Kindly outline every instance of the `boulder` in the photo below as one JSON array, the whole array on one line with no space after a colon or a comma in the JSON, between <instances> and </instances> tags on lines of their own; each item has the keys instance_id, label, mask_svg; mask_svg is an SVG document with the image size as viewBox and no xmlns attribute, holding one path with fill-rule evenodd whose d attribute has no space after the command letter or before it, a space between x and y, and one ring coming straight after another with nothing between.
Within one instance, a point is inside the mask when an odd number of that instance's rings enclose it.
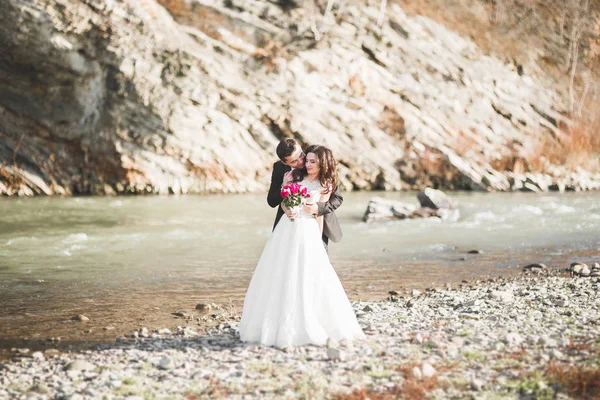
<instances>
[{"instance_id":1,"label":"boulder","mask_svg":"<svg viewBox=\"0 0 600 400\"><path fill-rule=\"evenodd\" d=\"M523 267L523 272L537 274L548 274L549 270L547 266L545 264L541 263L532 263L534 264L530 264Z\"/></svg>"},{"instance_id":2,"label":"boulder","mask_svg":"<svg viewBox=\"0 0 600 400\"><path fill-rule=\"evenodd\" d=\"M378 197L374 197L370 201L363 217L363 222L369 222L381 220L404 219L409 218L416 208L415 206L407 203L385 199Z\"/></svg>"},{"instance_id":3,"label":"boulder","mask_svg":"<svg viewBox=\"0 0 600 400\"><path fill-rule=\"evenodd\" d=\"M590 268L586 265L588 264L577 262L575 262L570 265L569 270L571 274L571 276L589 276L591 272Z\"/></svg>"},{"instance_id":4,"label":"boulder","mask_svg":"<svg viewBox=\"0 0 600 400\"><path fill-rule=\"evenodd\" d=\"M442 191L430 188L427 188L422 191L418 191L417 197L422 208L428 208L436 210L439 209L456 209L456 204Z\"/></svg>"},{"instance_id":5,"label":"boulder","mask_svg":"<svg viewBox=\"0 0 600 400\"><path fill-rule=\"evenodd\" d=\"M417 194L421 207L406 203L377 197L372 198L369 203L363 217L363 222L370 222L382 220L395 220L436 217L444 219L457 219L459 215L456 203L441 191L427 188Z\"/></svg>"}]
</instances>

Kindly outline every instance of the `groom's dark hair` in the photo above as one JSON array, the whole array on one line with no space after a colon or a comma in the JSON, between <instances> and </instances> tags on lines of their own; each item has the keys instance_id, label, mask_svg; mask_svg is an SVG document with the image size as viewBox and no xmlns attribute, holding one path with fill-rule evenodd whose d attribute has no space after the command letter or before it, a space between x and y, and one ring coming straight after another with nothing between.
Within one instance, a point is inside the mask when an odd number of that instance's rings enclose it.
<instances>
[{"instance_id":1,"label":"groom's dark hair","mask_svg":"<svg viewBox=\"0 0 600 400\"><path fill-rule=\"evenodd\" d=\"M291 138L286 138L281 140L276 149L276 152L280 160L283 161L293 153L295 148L299 143L295 139Z\"/></svg>"}]
</instances>

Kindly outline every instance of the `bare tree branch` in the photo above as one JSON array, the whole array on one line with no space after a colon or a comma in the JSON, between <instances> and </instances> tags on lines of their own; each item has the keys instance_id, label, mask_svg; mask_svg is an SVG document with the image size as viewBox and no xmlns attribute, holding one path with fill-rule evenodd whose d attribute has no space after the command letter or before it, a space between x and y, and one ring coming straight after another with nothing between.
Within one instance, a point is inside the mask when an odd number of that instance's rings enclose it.
<instances>
[{"instance_id":1,"label":"bare tree branch","mask_svg":"<svg viewBox=\"0 0 600 400\"><path fill-rule=\"evenodd\" d=\"M387 0L382 0L381 3L377 21L377 25L380 26L382 26L384 17L385 17L385 12L387 4Z\"/></svg>"},{"instance_id":2,"label":"bare tree branch","mask_svg":"<svg viewBox=\"0 0 600 400\"><path fill-rule=\"evenodd\" d=\"M13 154L13 164L15 169L19 168L18 167L16 157L17 159L17 154L21 145L24 135L23 133L20 138L15 147Z\"/></svg>"},{"instance_id":3,"label":"bare tree branch","mask_svg":"<svg viewBox=\"0 0 600 400\"><path fill-rule=\"evenodd\" d=\"M331 13L335 0L328 0L326 8L324 15L324 17L326 17Z\"/></svg>"},{"instance_id":4,"label":"bare tree branch","mask_svg":"<svg viewBox=\"0 0 600 400\"><path fill-rule=\"evenodd\" d=\"M316 41L319 41L321 38L321 34L318 29L316 20L317 10L318 7L315 3L316 0L312 0L311 15L310 19L311 19L310 25Z\"/></svg>"}]
</instances>

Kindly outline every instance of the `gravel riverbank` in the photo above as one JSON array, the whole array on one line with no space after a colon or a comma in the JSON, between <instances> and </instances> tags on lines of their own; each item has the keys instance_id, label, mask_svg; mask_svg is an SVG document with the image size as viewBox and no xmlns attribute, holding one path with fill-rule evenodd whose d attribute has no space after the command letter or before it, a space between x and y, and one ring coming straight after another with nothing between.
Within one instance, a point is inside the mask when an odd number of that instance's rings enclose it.
<instances>
[{"instance_id":1,"label":"gravel riverbank","mask_svg":"<svg viewBox=\"0 0 600 400\"><path fill-rule=\"evenodd\" d=\"M152 331L142 329L134 335L120 338L114 345L79 353L33 352L20 350L21 358L0 365L0 398L18 399L53 398L76 399L101 398L284 398L420 398L424 395L441 399L502 398L595 398L600 395L600 325L599 300L600 278L552 277L500 278L447 290L413 291L412 295L403 297L392 293L386 302L352 302L367 338L353 343L331 343L323 347L311 346L277 349L239 342L236 322L222 324L201 335L187 328Z\"/></svg>"}]
</instances>

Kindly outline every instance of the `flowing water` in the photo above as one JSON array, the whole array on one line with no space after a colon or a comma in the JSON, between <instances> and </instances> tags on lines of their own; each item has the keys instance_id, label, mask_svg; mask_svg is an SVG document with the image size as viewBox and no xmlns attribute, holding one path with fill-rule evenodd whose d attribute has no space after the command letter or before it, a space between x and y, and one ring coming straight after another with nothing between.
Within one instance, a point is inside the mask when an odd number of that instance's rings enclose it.
<instances>
[{"instance_id":1,"label":"flowing water","mask_svg":"<svg viewBox=\"0 0 600 400\"><path fill-rule=\"evenodd\" d=\"M27 347L60 335L64 343L90 343L114 338L139 326L159 327L177 325L170 312L180 310L193 311L196 304L202 302L227 304L239 310L255 264L271 231L275 210L268 207L263 195L216 195L206 196L0 199L0 348L12 347L20 337ZM600 193L450 193L459 204L460 217L455 220L434 219L363 223L362 218L370 197L377 196L417 204L415 193L375 193L353 192L344 194L345 201L338 214L344 233L342 243L330 245L330 257L351 299L384 299L389 290L438 286L487 277L520 273L520 266L533 262L545 262L549 267L564 268L574 261L600 262ZM70 317L82 313L92 320L86 324L72 322ZM473 249L481 250L482 254L467 254ZM116 330L104 331L106 326L114 326Z\"/></svg>"}]
</instances>

